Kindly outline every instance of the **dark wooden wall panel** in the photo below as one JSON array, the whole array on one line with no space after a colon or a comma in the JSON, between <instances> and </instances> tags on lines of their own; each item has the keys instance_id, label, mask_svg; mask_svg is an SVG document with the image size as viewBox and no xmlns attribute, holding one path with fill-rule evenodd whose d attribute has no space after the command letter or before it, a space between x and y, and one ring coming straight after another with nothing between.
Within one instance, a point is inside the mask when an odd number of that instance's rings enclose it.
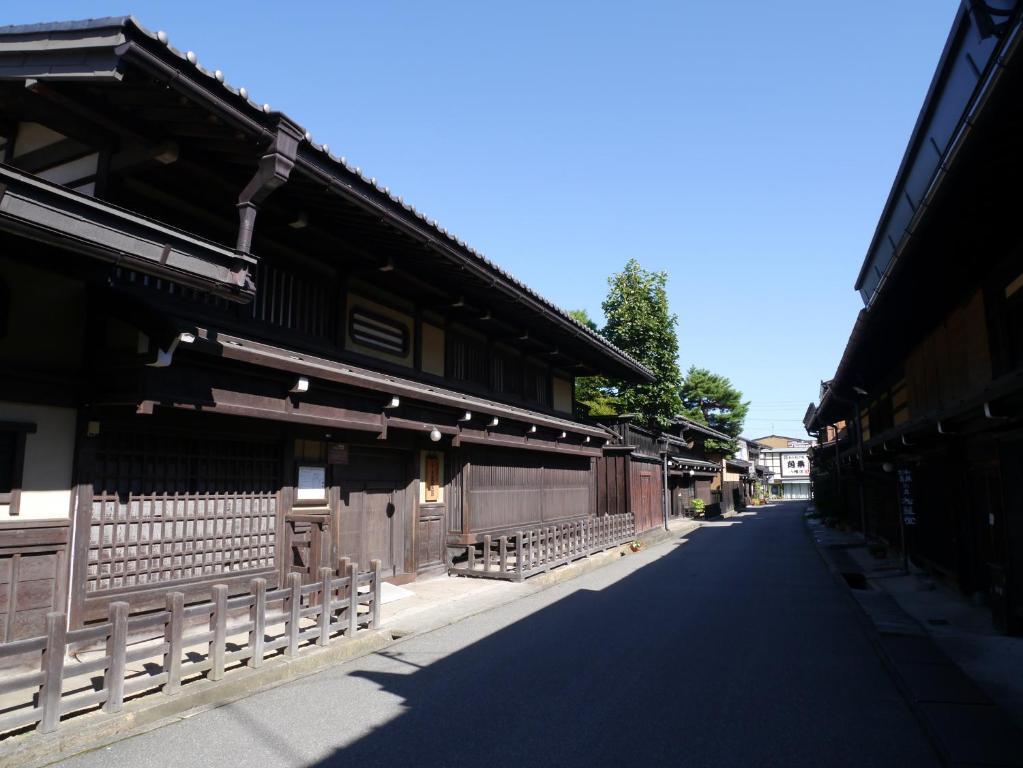
<instances>
[{"instance_id":1,"label":"dark wooden wall panel","mask_svg":"<svg viewBox=\"0 0 1023 768\"><path fill-rule=\"evenodd\" d=\"M628 458L622 455L611 455L595 458L595 477L596 515L610 515L628 513L627 484L626 477Z\"/></svg>"},{"instance_id":2,"label":"dark wooden wall panel","mask_svg":"<svg viewBox=\"0 0 1023 768\"><path fill-rule=\"evenodd\" d=\"M6 642L45 634L45 615L51 611L64 611L67 592L67 553L68 521L29 521L24 523L6 523L0 527L0 642Z\"/></svg>"},{"instance_id":3,"label":"dark wooden wall panel","mask_svg":"<svg viewBox=\"0 0 1023 768\"><path fill-rule=\"evenodd\" d=\"M591 508L592 481L590 457L482 449L471 452L469 470L465 481L471 532L511 530L587 516Z\"/></svg>"}]
</instances>

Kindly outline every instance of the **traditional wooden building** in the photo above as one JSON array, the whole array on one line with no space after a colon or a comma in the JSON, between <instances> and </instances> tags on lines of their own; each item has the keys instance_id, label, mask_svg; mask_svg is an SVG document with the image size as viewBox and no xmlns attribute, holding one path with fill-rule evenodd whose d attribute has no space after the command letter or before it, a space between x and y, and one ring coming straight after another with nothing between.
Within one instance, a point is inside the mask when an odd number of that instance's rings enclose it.
<instances>
[{"instance_id":1,"label":"traditional wooden building","mask_svg":"<svg viewBox=\"0 0 1023 768\"><path fill-rule=\"evenodd\" d=\"M989 603L998 622L1010 631L1023 632L1023 494L1019 480L1023 472L1023 250L1017 216L1020 202L1016 171L1022 169L1023 65L1018 43L1023 35L1020 2L964 3L959 11L856 284L864 303L833 379L824 386L820 403L808 412L805 425L822 442L813 453L815 486L831 491L817 500L825 513L841 517L908 553L916 564L956 582L963 591Z\"/></svg>"},{"instance_id":2,"label":"traditional wooden building","mask_svg":"<svg viewBox=\"0 0 1023 768\"><path fill-rule=\"evenodd\" d=\"M631 416L621 416L608 426L615 438L603 448L603 456L596 463L597 510L599 514L633 513L637 534L664 526L670 518L693 515L693 499L700 498L705 504L708 515L720 512L719 498L713 490L716 481L720 485L721 464L705 454L704 443L707 437L728 439L725 435L701 424L679 417L671 427L663 430L635 424Z\"/></svg>"},{"instance_id":3,"label":"traditional wooden building","mask_svg":"<svg viewBox=\"0 0 1023 768\"><path fill-rule=\"evenodd\" d=\"M445 567L450 547L490 534L589 516L598 510L593 471L610 433L574 415L574 377L599 373L648 382L651 372L514 278L283 115L227 82L222 74L129 17L0 28L0 484L0 641L38 633L47 610L68 608L73 625L104 616L110 600L126 600L137 611L161 604L167 589L205 595L213 582L240 588L256 575L278 584L289 571L311 574L345 556L365 566L379 558L385 575L396 582Z\"/></svg>"}]
</instances>

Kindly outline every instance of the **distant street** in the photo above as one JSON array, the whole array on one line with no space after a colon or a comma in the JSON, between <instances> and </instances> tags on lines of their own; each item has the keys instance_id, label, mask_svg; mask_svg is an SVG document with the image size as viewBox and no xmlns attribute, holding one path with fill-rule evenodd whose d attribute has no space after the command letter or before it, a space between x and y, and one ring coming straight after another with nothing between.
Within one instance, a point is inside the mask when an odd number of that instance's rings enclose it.
<instances>
[{"instance_id":1,"label":"distant street","mask_svg":"<svg viewBox=\"0 0 1023 768\"><path fill-rule=\"evenodd\" d=\"M77 768L135 766L442 766L651 765L706 766L894 766L913 768L939 765L933 750L873 650L853 604L833 580L806 535L801 518L804 502L757 510L695 531L683 545L673 540L556 587L396 645L387 650L63 763Z\"/></svg>"}]
</instances>

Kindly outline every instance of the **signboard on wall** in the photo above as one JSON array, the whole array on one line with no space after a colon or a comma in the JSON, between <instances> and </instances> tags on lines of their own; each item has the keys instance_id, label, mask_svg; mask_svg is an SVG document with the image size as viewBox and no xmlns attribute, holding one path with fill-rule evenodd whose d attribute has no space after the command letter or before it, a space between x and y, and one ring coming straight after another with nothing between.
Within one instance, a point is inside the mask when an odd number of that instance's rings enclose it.
<instances>
[{"instance_id":1,"label":"signboard on wall","mask_svg":"<svg viewBox=\"0 0 1023 768\"><path fill-rule=\"evenodd\" d=\"M915 511L912 484L912 474L910 469L904 468L898 469L898 486L900 513L902 516L903 524L907 526L912 526L916 525L917 520Z\"/></svg>"},{"instance_id":2,"label":"signboard on wall","mask_svg":"<svg viewBox=\"0 0 1023 768\"><path fill-rule=\"evenodd\" d=\"M790 454L783 454L781 458L781 472L784 477L809 477L809 459L805 453L792 453Z\"/></svg>"},{"instance_id":3,"label":"signboard on wall","mask_svg":"<svg viewBox=\"0 0 1023 768\"><path fill-rule=\"evenodd\" d=\"M296 492L296 500L300 502L326 502L326 467L322 465L298 465Z\"/></svg>"},{"instance_id":4,"label":"signboard on wall","mask_svg":"<svg viewBox=\"0 0 1023 768\"><path fill-rule=\"evenodd\" d=\"M422 478L420 496L420 503L430 504L443 503L443 455L438 452L424 452L422 456Z\"/></svg>"},{"instance_id":5,"label":"signboard on wall","mask_svg":"<svg viewBox=\"0 0 1023 768\"><path fill-rule=\"evenodd\" d=\"M347 444L335 443L328 444L328 464L335 465L349 465L349 453Z\"/></svg>"}]
</instances>

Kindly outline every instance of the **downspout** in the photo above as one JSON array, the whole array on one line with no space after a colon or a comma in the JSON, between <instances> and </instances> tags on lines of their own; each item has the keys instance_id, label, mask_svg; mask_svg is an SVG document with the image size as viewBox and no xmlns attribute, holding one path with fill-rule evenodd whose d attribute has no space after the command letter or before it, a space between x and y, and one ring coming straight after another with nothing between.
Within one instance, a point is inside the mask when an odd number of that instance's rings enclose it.
<instances>
[{"instance_id":1,"label":"downspout","mask_svg":"<svg viewBox=\"0 0 1023 768\"><path fill-rule=\"evenodd\" d=\"M259 207L271 193L287 181L294 166L299 144L305 136L299 127L283 116L279 116L275 136L266 154L260 158L258 169L239 197L237 207L239 214L239 225L236 247L239 252L250 253L256 217Z\"/></svg>"}]
</instances>

